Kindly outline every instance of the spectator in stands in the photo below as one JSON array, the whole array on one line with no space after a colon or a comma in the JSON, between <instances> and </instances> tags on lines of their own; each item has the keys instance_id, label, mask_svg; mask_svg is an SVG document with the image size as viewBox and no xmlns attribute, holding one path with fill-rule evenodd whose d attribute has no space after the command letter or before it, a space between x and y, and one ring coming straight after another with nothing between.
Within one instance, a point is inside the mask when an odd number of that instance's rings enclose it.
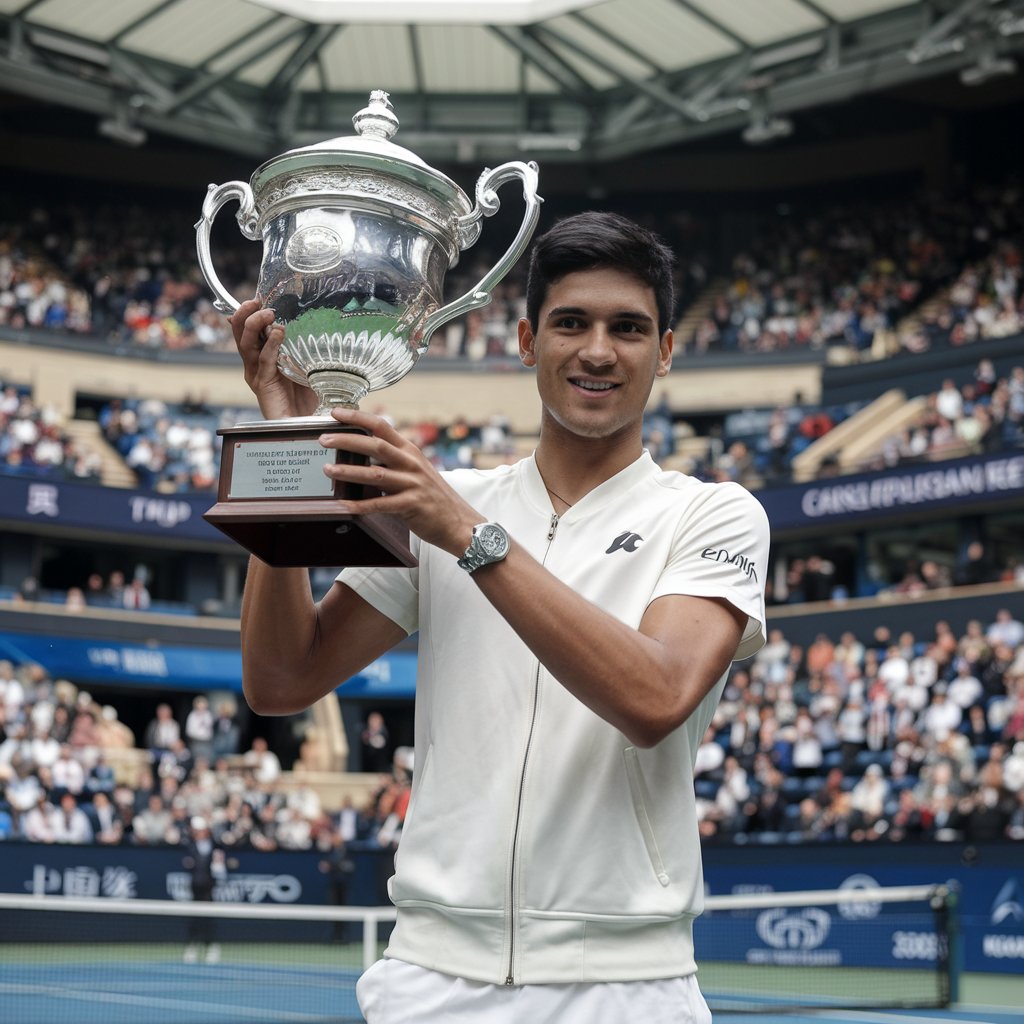
<instances>
[{"instance_id":1,"label":"spectator in stands","mask_svg":"<svg viewBox=\"0 0 1024 1024\"><path fill-rule=\"evenodd\" d=\"M115 570L110 573L106 587L106 594L109 604L114 607L124 607L124 597L126 588L125 575L123 571L119 570Z\"/></svg>"},{"instance_id":2,"label":"spectator in stands","mask_svg":"<svg viewBox=\"0 0 1024 1024\"><path fill-rule=\"evenodd\" d=\"M85 784L85 791L95 799L96 795L103 794L109 797L114 791L116 784L115 772L108 762L104 751L101 747L96 753L96 760L89 769Z\"/></svg>"},{"instance_id":3,"label":"spectator in stands","mask_svg":"<svg viewBox=\"0 0 1024 1024\"><path fill-rule=\"evenodd\" d=\"M842 757L842 767L845 774L851 774L856 762L857 755L864 749L866 742L866 714L862 698L858 696L851 696L839 714L837 730L841 745Z\"/></svg>"},{"instance_id":4,"label":"spectator in stands","mask_svg":"<svg viewBox=\"0 0 1024 1024\"><path fill-rule=\"evenodd\" d=\"M101 845L117 845L121 843L124 837L123 823L118 814L117 809L106 792L98 791L93 793L91 802L84 805L83 809L89 818L94 841Z\"/></svg>"},{"instance_id":5,"label":"spectator in stands","mask_svg":"<svg viewBox=\"0 0 1024 1024\"><path fill-rule=\"evenodd\" d=\"M853 787L850 798L852 809L861 816L857 827L870 829L883 817L889 792L889 785L879 764L874 763L868 765L863 776Z\"/></svg>"},{"instance_id":6,"label":"spectator in stands","mask_svg":"<svg viewBox=\"0 0 1024 1024\"><path fill-rule=\"evenodd\" d=\"M1024 623L1014 618L1009 608L1002 608L997 611L994 622L989 626L986 632L986 638L994 648L1000 644L1010 648L1015 648L1024 643Z\"/></svg>"},{"instance_id":7,"label":"spectator in stands","mask_svg":"<svg viewBox=\"0 0 1024 1024\"><path fill-rule=\"evenodd\" d=\"M173 710L169 704L161 703L156 709L155 716L148 725L145 733L144 742L155 760L159 760L160 755L164 752L172 749L181 737L180 726L173 716Z\"/></svg>"},{"instance_id":8,"label":"spectator in stands","mask_svg":"<svg viewBox=\"0 0 1024 1024\"><path fill-rule=\"evenodd\" d=\"M147 610L151 604L151 596L143 576L135 575L124 591L122 601L124 608L132 610Z\"/></svg>"},{"instance_id":9,"label":"spectator in stands","mask_svg":"<svg viewBox=\"0 0 1024 1024\"><path fill-rule=\"evenodd\" d=\"M58 843L81 844L93 842L93 828L86 813L78 804L76 797L73 793L66 791L60 796L59 807L52 814L53 841Z\"/></svg>"},{"instance_id":10,"label":"spectator in stands","mask_svg":"<svg viewBox=\"0 0 1024 1024\"><path fill-rule=\"evenodd\" d=\"M51 771L53 783L53 795L60 798L67 792L76 798L80 795L85 787L86 778L84 769L81 763L73 754L70 745L61 745L59 756L52 766Z\"/></svg>"},{"instance_id":11,"label":"spectator in stands","mask_svg":"<svg viewBox=\"0 0 1024 1024\"><path fill-rule=\"evenodd\" d=\"M267 741L264 737L258 736L253 739L251 749L244 754L244 764L253 771L258 782L264 784L271 784L277 781L281 773L281 766L279 758L269 747Z\"/></svg>"},{"instance_id":12,"label":"spectator in stands","mask_svg":"<svg viewBox=\"0 0 1024 1024\"><path fill-rule=\"evenodd\" d=\"M238 753L240 741L240 731L236 718L236 709L234 703L228 700L222 700L218 702L217 712L213 723L212 756L215 761Z\"/></svg>"},{"instance_id":13,"label":"spectator in stands","mask_svg":"<svg viewBox=\"0 0 1024 1024\"><path fill-rule=\"evenodd\" d=\"M920 728L921 732L934 738L937 742L941 742L949 737L960 725L963 715L961 708L956 704L948 700L945 684L939 683L932 689L932 703L921 713Z\"/></svg>"},{"instance_id":14,"label":"spectator in stands","mask_svg":"<svg viewBox=\"0 0 1024 1024\"><path fill-rule=\"evenodd\" d=\"M984 693L981 682L973 673L973 664L966 658L959 658L956 664L956 676L948 683L946 692L949 700L961 709L962 715L966 716L971 708L980 706Z\"/></svg>"},{"instance_id":15,"label":"spectator in stands","mask_svg":"<svg viewBox=\"0 0 1024 1024\"><path fill-rule=\"evenodd\" d=\"M983 584L995 581L998 577L991 560L990 556L983 543L979 541L974 541L968 544L954 571L954 583L958 586Z\"/></svg>"},{"instance_id":16,"label":"spectator in stands","mask_svg":"<svg viewBox=\"0 0 1024 1024\"><path fill-rule=\"evenodd\" d=\"M134 815L132 822L133 841L139 845L159 845L169 842L173 833L174 820L170 810L166 807L158 792L150 795L145 809Z\"/></svg>"},{"instance_id":17,"label":"spectator in stands","mask_svg":"<svg viewBox=\"0 0 1024 1024\"><path fill-rule=\"evenodd\" d=\"M80 698L71 723L68 736L68 743L85 765L91 763L95 758L99 741L99 733L97 727L96 714L91 703L91 697L87 694L83 694Z\"/></svg>"},{"instance_id":18,"label":"spectator in stands","mask_svg":"<svg viewBox=\"0 0 1024 1024\"><path fill-rule=\"evenodd\" d=\"M383 715L378 711L372 711L368 715L361 733L361 770L365 772L382 773L390 768L392 756L388 732Z\"/></svg>"},{"instance_id":19,"label":"spectator in stands","mask_svg":"<svg viewBox=\"0 0 1024 1024\"><path fill-rule=\"evenodd\" d=\"M128 749L135 746L135 738L129 726L119 720L117 710L111 705L104 705L101 710L100 718L96 722L97 746L102 749Z\"/></svg>"},{"instance_id":20,"label":"spectator in stands","mask_svg":"<svg viewBox=\"0 0 1024 1024\"><path fill-rule=\"evenodd\" d=\"M823 764L824 756L821 740L815 728L815 724L807 707L799 707L794 728L795 732L792 755L792 762L794 774L800 777L812 777L819 774Z\"/></svg>"},{"instance_id":21,"label":"spectator in stands","mask_svg":"<svg viewBox=\"0 0 1024 1024\"><path fill-rule=\"evenodd\" d=\"M14 667L11 661L5 659L0 661L0 702L4 707L7 721L15 721L19 716L24 699L24 688L14 671Z\"/></svg>"},{"instance_id":22,"label":"spectator in stands","mask_svg":"<svg viewBox=\"0 0 1024 1024\"><path fill-rule=\"evenodd\" d=\"M61 751L61 744L50 732L46 726L37 726L33 730L33 736L29 745L30 755L34 765L38 768L44 767L50 771L60 757Z\"/></svg>"},{"instance_id":23,"label":"spectator in stands","mask_svg":"<svg viewBox=\"0 0 1024 1024\"><path fill-rule=\"evenodd\" d=\"M54 808L49 802L45 792L40 788L34 805L28 809L20 821L21 833L28 842L50 844L56 841L55 819Z\"/></svg>"},{"instance_id":24,"label":"spectator in stands","mask_svg":"<svg viewBox=\"0 0 1024 1024\"><path fill-rule=\"evenodd\" d=\"M186 718L185 725L185 738L194 760L204 759L208 762L214 755L214 734L215 720L206 697L198 694L193 701L193 705Z\"/></svg>"},{"instance_id":25,"label":"spectator in stands","mask_svg":"<svg viewBox=\"0 0 1024 1024\"><path fill-rule=\"evenodd\" d=\"M162 780L173 780L179 785L187 779L195 762L191 752L183 737L179 736L172 744L170 748L161 752L156 760L156 769L158 777Z\"/></svg>"}]
</instances>

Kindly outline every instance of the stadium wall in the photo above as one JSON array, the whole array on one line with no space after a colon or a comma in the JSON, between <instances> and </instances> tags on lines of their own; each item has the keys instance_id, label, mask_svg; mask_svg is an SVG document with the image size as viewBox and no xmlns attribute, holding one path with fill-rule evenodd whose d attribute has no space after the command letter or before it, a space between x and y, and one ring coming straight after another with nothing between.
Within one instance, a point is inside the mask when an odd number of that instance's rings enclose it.
<instances>
[{"instance_id":1,"label":"stadium wall","mask_svg":"<svg viewBox=\"0 0 1024 1024\"><path fill-rule=\"evenodd\" d=\"M945 378L952 376L962 383L965 374L970 374L982 359L991 359L998 374L1006 378L1014 366L1019 366L1024 345L1024 335L1017 334L1009 337L978 340L964 346L950 346L919 353L901 353L887 359L839 366L827 365L822 370L822 402L827 405L840 405L850 402L869 401L893 386L898 386L909 396L938 392Z\"/></svg>"}]
</instances>

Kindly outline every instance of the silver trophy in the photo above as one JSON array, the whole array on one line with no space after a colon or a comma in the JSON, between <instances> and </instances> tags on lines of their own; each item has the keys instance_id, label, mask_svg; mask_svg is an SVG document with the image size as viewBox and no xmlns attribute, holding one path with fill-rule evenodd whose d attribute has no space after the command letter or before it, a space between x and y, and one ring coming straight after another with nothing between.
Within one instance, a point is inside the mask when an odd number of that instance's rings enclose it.
<instances>
[{"instance_id":1,"label":"silver trophy","mask_svg":"<svg viewBox=\"0 0 1024 1024\"><path fill-rule=\"evenodd\" d=\"M391 140L399 125L386 92L373 91L368 106L352 117L357 134L286 152L262 164L249 181L210 186L196 230L199 265L221 311L231 314L241 305L223 286L214 268L209 245L214 218L224 204L238 201L237 220L244 237L264 242L257 296L263 306L273 308L285 332L278 363L281 373L316 392L319 404L314 416L246 423L219 431L224 439L218 500L205 518L271 565L414 565L405 528L390 517L340 515L334 504L366 493L328 480L321 468L328 453L315 439L326 430L345 430L328 414L335 405L354 407L371 391L387 387L405 376L428 346L432 331L453 318L490 302L491 292L524 252L536 226L540 205L536 163L511 162L483 171L476 184L475 205L452 180ZM443 276L480 236L483 219L499 210L498 187L514 178L522 181L526 211L520 228L505 254L472 289L443 306Z\"/></svg>"}]
</instances>

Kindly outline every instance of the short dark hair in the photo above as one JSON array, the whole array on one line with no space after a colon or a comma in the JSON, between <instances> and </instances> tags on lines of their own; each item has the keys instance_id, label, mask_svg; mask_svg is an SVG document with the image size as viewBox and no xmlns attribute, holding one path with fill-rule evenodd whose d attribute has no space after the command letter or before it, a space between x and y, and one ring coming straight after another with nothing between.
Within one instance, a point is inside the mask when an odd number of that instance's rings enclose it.
<instances>
[{"instance_id":1,"label":"short dark hair","mask_svg":"<svg viewBox=\"0 0 1024 1024\"><path fill-rule=\"evenodd\" d=\"M654 290L657 305L660 336L670 328L673 314L673 267L675 259L671 249L655 234L623 216L614 213L590 211L560 220L536 241L530 258L526 298L526 314L532 329L537 331L540 311L551 285L569 273L602 267L610 267L630 272Z\"/></svg>"}]
</instances>

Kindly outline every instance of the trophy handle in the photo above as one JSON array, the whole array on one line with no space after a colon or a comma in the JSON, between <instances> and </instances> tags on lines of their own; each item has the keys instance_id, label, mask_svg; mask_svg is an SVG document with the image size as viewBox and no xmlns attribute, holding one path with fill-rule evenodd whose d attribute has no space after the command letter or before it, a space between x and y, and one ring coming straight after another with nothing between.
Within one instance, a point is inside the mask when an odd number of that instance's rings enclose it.
<instances>
[{"instance_id":1,"label":"trophy handle","mask_svg":"<svg viewBox=\"0 0 1024 1024\"><path fill-rule=\"evenodd\" d=\"M522 180L526 210L519 230L505 254L477 284L462 296L431 314L424 322L420 350L421 354L427 347L430 336L436 328L457 316L491 302L491 289L503 279L525 250L537 224L542 198L537 194L538 166L535 162L526 163L514 161L483 171L476 185L476 205L472 212L458 219L460 249L468 248L478 239L482 228L482 218L496 213L501 205L496 190L507 181L518 178Z\"/></svg>"},{"instance_id":2,"label":"trophy handle","mask_svg":"<svg viewBox=\"0 0 1024 1024\"><path fill-rule=\"evenodd\" d=\"M203 275L216 297L212 305L219 311L230 315L238 309L241 303L228 292L221 282L213 266L210 245L210 237L213 221L217 213L226 202L236 198L240 203L236 216L242 235L251 240L259 240L260 236L257 226L257 217L252 191L247 183L235 179L218 186L210 183L202 211L202 217L196 224L198 262Z\"/></svg>"}]
</instances>

